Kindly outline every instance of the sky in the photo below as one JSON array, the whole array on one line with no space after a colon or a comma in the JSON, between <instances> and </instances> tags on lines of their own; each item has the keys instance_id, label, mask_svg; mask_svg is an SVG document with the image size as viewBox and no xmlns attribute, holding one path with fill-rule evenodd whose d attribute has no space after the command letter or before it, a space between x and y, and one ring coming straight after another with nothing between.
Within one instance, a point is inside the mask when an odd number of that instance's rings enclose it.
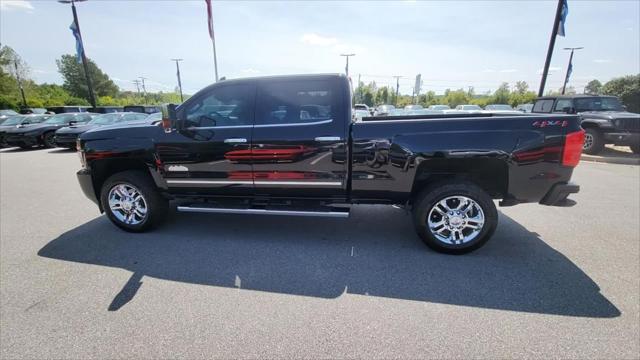
<instances>
[{"instance_id":1,"label":"sky","mask_svg":"<svg viewBox=\"0 0 640 360\"><path fill-rule=\"evenodd\" d=\"M363 1L349 2L327 1L212 1L219 74L228 78L284 74L344 72L345 60L340 53L356 53L350 60L349 72L355 83L359 75L363 82L375 81L379 85L395 85L394 75L400 76L400 93L411 94L417 73L423 78L422 92L474 87L476 93L492 92L503 82L526 81L532 90L537 91L548 45L557 1ZM184 93L192 94L214 81L212 46L207 29L205 0L170 1L166 0L89 0L76 4L86 53L124 90L136 90L132 80L144 76L148 91L173 91L177 84L175 66L170 58L182 58L181 71ZM562 87L569 55L563 48L583 46L574 56L573 73L569 84L580 92L589 80L598 79L604 82L614 77L640 73L640 0L614 1L585 1L570 0L565 37L558 37L546 89ZM13 47L30 66L32 78L38 82L63 83L54 62L64 53L75 53L74 39L68 27L73 20L70 6L50 0L0 0L0 44Z\"/></svg>"}]
</instances>

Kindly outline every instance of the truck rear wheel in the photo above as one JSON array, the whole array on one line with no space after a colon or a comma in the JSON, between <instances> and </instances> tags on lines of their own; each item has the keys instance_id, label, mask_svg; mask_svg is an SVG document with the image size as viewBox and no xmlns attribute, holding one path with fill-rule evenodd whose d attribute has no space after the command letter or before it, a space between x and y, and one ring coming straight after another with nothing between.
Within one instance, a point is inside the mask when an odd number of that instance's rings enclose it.
<instances>
[{"instance_id":1,"label":"truck rear wheel","mask_svg":"<svg viewBox=\"0 0 640 360\"><path fill-rule=\"evenodd\" d=\"M585 138L583 146L583 152L587 154L595 155L601 152L604 148L604 141L602 133L598 129L592 128L586 128L585 131Z\"/></svg>"},{"instance_id":2,"label":"truck rear wheel","mask_svg":"<svg viewBox=\"0 0 640 360\"><path fill-rule=\"evenodd\" d=\"M102 207L110 220L117 226L128 232L144 232L157 226L165 219L169 206L168 201L160 195L149 176L140 171L124 171L113 175L106 180L102 186L100 199Z\"/></svg>"},{"instance_id":3,"label":"truck rear wheel","mask_svg":"<svg viewBox=\"0 0 640 360\"><path fill-rule=\"evenodd\" d=\"M496 208L490 196L475 184L466 182L456 182L454 183L445 183L427 188L416 197L413 208L413 219L416 232L428 247L436 251L451 254L464 254L479 248L485 244L496 230L498 216Z\"/></svg>"},{"instance_id":4,"label":"truck rear wheel","mask_svg":"<svg viewBox=\"0 0 640 360\"><path fill-rule=\"evenodd\" d=\"M55 147L55 140L54 142L55 135L53 131L51 131L46 133L45 133L42 138L42 143L45 148L51 148Z\"/></svg>"}]
</instances>

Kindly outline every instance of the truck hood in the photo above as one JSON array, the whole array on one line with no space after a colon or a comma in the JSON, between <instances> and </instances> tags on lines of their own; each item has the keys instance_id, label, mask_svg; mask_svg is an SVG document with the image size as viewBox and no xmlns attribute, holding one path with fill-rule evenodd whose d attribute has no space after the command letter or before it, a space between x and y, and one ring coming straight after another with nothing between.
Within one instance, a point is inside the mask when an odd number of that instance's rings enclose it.
<instances>
[{"instance_id":1,"label":"truck hood","mask_svg":"<svg viewBox=\"0 0 640 360\"><path fill-rule=\"evenodd\" d=\"M103 126L102 126L89 130L80 135L80 139L85 140L96 140L118 138L155 138L164 135L164 130L159 125L153 125L147 121L143 121L141 122L135 122Z\"/></svg>"},{"instance_id":2,"label":"truck hood","mask_svg":"<svg viewBox=\"0 0 640 360\"><path fill-rule=\"evenodd\" d=\"M579 113L583 118L600 119L608 120L625 119L640 119L640 114L633 113L624 111L589 111L587 112L583 112Z\"/></svg>"}]
</instances>

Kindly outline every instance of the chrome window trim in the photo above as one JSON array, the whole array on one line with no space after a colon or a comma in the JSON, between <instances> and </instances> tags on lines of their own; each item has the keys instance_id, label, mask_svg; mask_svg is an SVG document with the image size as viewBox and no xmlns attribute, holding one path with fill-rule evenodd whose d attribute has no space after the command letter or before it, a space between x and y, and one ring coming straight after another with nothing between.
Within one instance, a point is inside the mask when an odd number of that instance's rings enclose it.
<instances>
[{"instance_id":1,"label":"chrome window trim","mask_svg":"<svg viewBox=\"0 0 640 360\"><path fill-rule=\"evenodd\" d=\"M329 119L325 120L318 121L305 123L297 123L275 124L267 124L247 125L225 126L220 126L198 127L192 126L186 129L190 131L205 130L227 129L246 128L262 128L277 127L300 126L308 126L325 124L332 123L334 119Z\"/></svg>"}]
</instances>

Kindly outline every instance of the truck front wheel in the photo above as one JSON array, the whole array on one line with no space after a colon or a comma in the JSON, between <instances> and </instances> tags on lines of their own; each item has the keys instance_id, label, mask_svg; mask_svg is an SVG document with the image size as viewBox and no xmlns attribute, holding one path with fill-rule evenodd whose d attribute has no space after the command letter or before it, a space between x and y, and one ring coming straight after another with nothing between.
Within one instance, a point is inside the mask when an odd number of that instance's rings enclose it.
<instances>
[{"instance_id":1,"label":"truck front wheel","mask_svg":"<svg viewBox=\"0 0 640 360\"><path fill-rule=\"evenodd\" d=\"M584 153L588 154L595 155L601 152L604 148L604 141L602 133L598 129L594 128L586 128L585 131L585 139L583 145L583 149Z\"/></svg>"},{"instance_id":2,"label":"truck front wheel","mask_svg":"<svg viewBox=\"0 0 640 360\"><path fill-rule=\"evenodd\" d=\"M101 189L100 201L109 219L117 226L128 232L143 232L159 225L166 216L169 205L167 200L163 198L157 190L155 185L149 176L140 171L131 170L114 174L105 181Z\"/></svg>"},{"instance_id":3,"label":"truck front wheel","mask_svg":"<svg viewBox=\"0 0 640 360\"><path fill-rule=\"evenodd\" d=\"M437 185L427 188L416 197L413 208L413 219L416 232L428 247L436 251L451 254L464 254L479 248L487 242L495 230L498 217L496 208L490 196L484 191L473 183L460 182Z\"/></svg>"}]
</instances>

